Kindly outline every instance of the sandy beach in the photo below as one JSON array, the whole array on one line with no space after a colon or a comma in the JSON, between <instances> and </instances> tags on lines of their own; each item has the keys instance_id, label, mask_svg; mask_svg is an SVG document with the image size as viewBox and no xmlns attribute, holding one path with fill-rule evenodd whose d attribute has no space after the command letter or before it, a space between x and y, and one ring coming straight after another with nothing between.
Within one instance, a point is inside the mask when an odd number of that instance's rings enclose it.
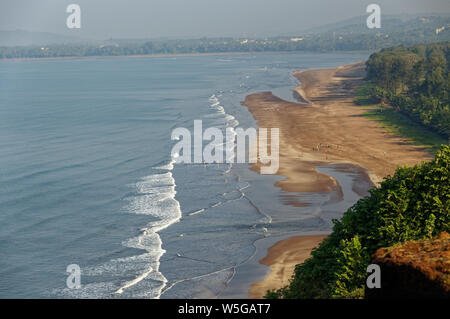
<instances>
[{"instance_id":1,"label":"sandy beach","mask_svg":"<svg viewBox=\"0 0 450 319\"><path fill-rule=\"evenodd\" d=\"M370 180L375 185L388 175L393 173L397 166L413 165L433 158L424 148L411 144L408 140L385 131L375 122L362 116L366 109L353 103L354 91L361 83L365 73L364 62L332 69L298 71L293 74L302 83L295 90L301 104L285 101L275 96L270 91L248 95L243 103L250 111L258 123L258 127L273 128L280 128L280 167L278 173L286 178L274 185L288 192L329 192L339 188L339 183L330 176L317 172L317 166L329 164L340 164L352 167L363 172L361 178ZM250 298L261 298L267 290L280 288L288 284L295 265L302 262L309 256L311 249L315 247L323 240L324 236L297 236L279 242L268 250L268 255L259 262L270 267L270 273L264 280L253 285L249 293ZM363 194L367 192L367 183L361 183L361 189L354 189L358 193ZM259 163L252 168L259 172Z\"/></svg>"},{"instance_id":2,"label":"sandy beach","mask_svg":"<svg viewBox=\"0 0 450 319\"><path fill-rule=\"evenodd\" d=\"M312 248L317 247L322 240L328 236L324 235L317 235L315 236L299 236L293 237L280 241L270 248L266 257L260 260L260 263L270 267L271 270L268 276L262 281L253 284L249 293L249 298L254 299L261 299L265 294L267 290L283 287L289 284L289 280L293 273L296 265L301 263L309 257Z\"/></svg>"}]
</instances>

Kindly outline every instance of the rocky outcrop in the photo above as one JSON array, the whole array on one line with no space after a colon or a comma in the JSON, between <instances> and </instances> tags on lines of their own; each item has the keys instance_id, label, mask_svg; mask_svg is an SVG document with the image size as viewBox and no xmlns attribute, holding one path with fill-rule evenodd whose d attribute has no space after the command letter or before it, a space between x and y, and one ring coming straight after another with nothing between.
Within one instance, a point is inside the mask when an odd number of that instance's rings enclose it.
<instances>
[{"instance_id":1,"label":"rocky outcrop","mask_svg":"<svg viewBox=\"0 0 450 319\"><path fill-rule=\"evenodd\" d=\"M450 298L450 235L447 233L442 233L434 239L416 241L412 241L386 248L379 248L372 257L372 263L380 265L381 271L381 289L368 289L366 286L366 298Z\"/></svg>"}]
</instances>

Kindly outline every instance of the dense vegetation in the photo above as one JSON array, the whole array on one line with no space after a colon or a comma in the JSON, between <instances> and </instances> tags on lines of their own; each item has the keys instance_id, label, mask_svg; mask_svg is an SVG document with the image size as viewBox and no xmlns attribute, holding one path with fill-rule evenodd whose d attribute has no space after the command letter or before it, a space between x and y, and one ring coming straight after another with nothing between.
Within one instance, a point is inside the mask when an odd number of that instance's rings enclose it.
<instances>
[{"instance_id":1,"label":"dense vegetation","mask_svg":"<svg viewBox=\"0 0 450 319\"><path fill-rule=\"evenodd\" d=\"M380 187L370 190L370 196L360 200L346 212L340 221L335 220L332 234L321 243L319 247L312 252L312 256L302 264L296 266L290 285L277 291L268 292L266 298L358 298L363 297L367 266L370 262L370 257L379 247L387 247L406 241L430 238L444 231L450 232L450 147L444 144L433 161L412 167L401 167L396 170L394 176L385 178Z\"/></svg>"},{"instance_id":2,"label":"dense vegetation","mask_svg":"<svg viewBox=\"0 0 450 319\"><path fill-rule=\"evenodd\" d=\"M366 17L363 16L335 25L309 30L299 35L290 37L254 38L207 38L187 40L156 40L150 41L110 40L95 44L43 44L39 46L32 46L0 47L0 58L26 58L112 56L175 54L214 53L239 52L251 52L314 51L325 52L330 51L375 50L401 44L408 45L450 40L450 18L434 16L430 17L416 17L405 21L400 18L383 17L382 29L368 29L366 25Z\"/></svg>"},{"instance_id":3,"label":"dense vegetation","mask_svg":"<svg viewBox=\"0 0 450 319\"><path fill-rule=\"evenodd\" d=\"M449 140L442 135L424 125L420 125L416 122L411 120L411 117L401 112L396 111L393 107L385 104L376 103L377 99L373 97L373 84L366 83L357 88L355 95L355 102L365 108L363 116L371 119L379 124L379 127L397 136L400 136L407 139L413 144L427 149L430 153L435 154L440 148L442 144L447 144Z\"/></svg>"},{"instance_id":4,"label":"dense vegetation","mask_svg":"<svg viewBox=\"0 0 450 319\"><path fill-rule=\"evenodd\" d=\"M450 42L406 47L401 46L382 50L377 53L372 54L367 63L367 78L373 85L370 89L370 96L374 103L388 104L396 111L406 115L416 122L426 126L440 134L445 138L450 138L450 98L449 94L450 84L449 70L450 66Z\"/></svg>"}]
</instances>

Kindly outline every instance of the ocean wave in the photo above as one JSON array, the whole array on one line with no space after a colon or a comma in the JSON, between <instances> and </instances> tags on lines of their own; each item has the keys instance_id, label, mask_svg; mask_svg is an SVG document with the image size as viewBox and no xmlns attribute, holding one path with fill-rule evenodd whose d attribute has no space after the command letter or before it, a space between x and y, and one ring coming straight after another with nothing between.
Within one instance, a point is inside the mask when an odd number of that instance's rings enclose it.
<instances>
[{"instance_id":1,"label":"ocean wave","mask_svg":"<svg viewBox=\"0 0 450 319\"><path fill-rule=\"evenodd\" d=\"M123 246L145 251L144 253L128 257L113 259L100 265L83 268L83 276L101 276L110 279L106 282L99 282L83 285L81 289L75 290L62 289L56 292L60 295L71 298L127 298L132 297L159 298L168 281L159 270L160 259L166 252L162 247L162 241L158 232L181 220L182 214L180 204L176 199L175 180L172 175L173 161L169 161L153 168L159 170L166 170L166 172L153 174L143 178L134 185L135 189L134 195L128 199L129 203L126 207L129 213L153 216L154 220L141 229L139 235L122 242ZM129 279L124 281L124 275Z\"/></svg>"},{"instance_id":2,"label":"ocean wave","mask_svg":"<svg viewBox=\"0 0 450 319\"><path fill-rule=\"evenodd\" d=\"M179 221L182 216L181 208L179 202L175 199L176 191L175 189L176 185L172 173L174 160L165 166L156 167L159 169L168 169L166 173L155 174L142 178L142 180L136 183L136 187L138 195L132 198L128 208L130 213L150 215L158 219L149 223L146 228L141 229L142 234L123 243L124 246L132 248L141 249L147 251L146 255L150 257L151 261L148 269L132 280L125 283L114 293L118 294L122 294L125 290L130 288L149 277L159 278L160 285L154 290L158 291L156 295L159 299L162 289L166 286L167 280L159 270L159 261L161 257L166 252L162 247L162 242L158 232Z\"/></svg>"},{"instance_id":3,"label":"ocean wave","mask_svg":"<svg viewBox=\"0 0 450 319\"><path fill-rule=\"evenodd\" d=\"M188 216L192 216L196 215L205 211L205 209L203 208L201 209L199 209L187 214Z\"/></svg>"},{"instance_id":4,"label":"ocean wave","mask_svg":"<svg viewBox=\"0 0 450 319\"><path fill-rule=\"evenodd\" d=\"M224 135L226 139L225 143L221 143L216 146L219 152L222 151L226 151L226 154L233 154L226 158L226 162L232 162L235 156L233 152L228 152L235 148L234 142L237 134L236 135L235 129L239 124L239 122L233 115L226 113L225 108L221 104L219 98L223 94L213 94L209 99L211 108L215 109L217 113L212 116L220 116L219 120L212 123L214 125L220 125L224 127L227 131ZM230 171L232 166L229 166L225 173L227 175ZM209 117L212 115L207 115L204 117Z\"/></svg>"},{"instance_id":5,"label":"ocean wave","mask_svg":"<svg viewBox=\"0 0 450 319\"><path fill-rule=\"evenodd\" d=\"M175 162L173 159L171 160L166 164L164 164L157 166L153 167L153 169L162 170L167 170L172 171L174 167Z\"/></svg>"}]
</instances>

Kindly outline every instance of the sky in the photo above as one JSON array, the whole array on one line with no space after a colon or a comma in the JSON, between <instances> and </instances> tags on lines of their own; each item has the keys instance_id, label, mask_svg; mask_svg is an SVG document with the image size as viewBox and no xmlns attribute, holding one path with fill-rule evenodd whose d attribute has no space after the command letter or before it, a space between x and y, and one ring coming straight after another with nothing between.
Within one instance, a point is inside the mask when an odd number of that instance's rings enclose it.
<instances>
[{"instance_id":1,"label":"sky","mask_svg":"<svg viewBox=\"0 0 450 319\"><path fill-rule=\"evenodd\" d=\"M372 3L380 5L382 14L398 14L444 12L450 12L450 0L277 0L0 0L0 30L21 30L59 33L96 39L119 38L146 38L169 37L173 38L231 36L270 36L299 33L303 30L344 20L356 16L367 15L366 6ZM67 6L73 3L81 6L81 29L67 29L66 20L69 15L66 11Z\"/></svg>"}]
</instances>

